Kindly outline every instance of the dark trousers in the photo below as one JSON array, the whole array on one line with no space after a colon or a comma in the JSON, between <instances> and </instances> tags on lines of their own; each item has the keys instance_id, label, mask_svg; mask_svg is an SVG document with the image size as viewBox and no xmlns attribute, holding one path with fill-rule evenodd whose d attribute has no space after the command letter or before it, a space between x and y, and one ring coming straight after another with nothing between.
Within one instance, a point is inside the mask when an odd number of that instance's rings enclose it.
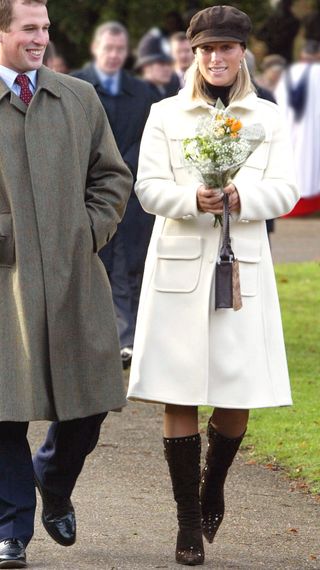
<instances>
[{"instance_id":1,"label":"dark trousers","mask_svg":"<svg viewBox=\"0 0 320 570\"><path fill-rule=\"evenodd\" d=\"M8 538L17 538L27 545L33 535L36 500L34 481L34 470L42 486L49 491L63 497L70 497L87 455L93 450L97 443L99 437L101 424L107 414L106 413L88 417L62 422L53 422L50 426L45 440L33 458L33 463L27 438L28 422L0 422L0 540Z\"/></svg>"},{"instance_id":2,"label":"dark trousers","mask_svg":"<svg viewBox=\"0 0 320 570\"><path fill-rule=\"evenodd\" d=\"M145 260L154 222L154 216L144 212L134 192L132 192L129 199L124 217L111 241L99 251L99 255L105 266L110 282L117 319L119 339L121 348L133 346L137 314Z\"/></svg>"},{"instance_id":3,"label":"dark trousers","mask_svg":"<svg viewBox=\"0 0 320 570\"><path fill-rule=\"evenodd\" d=\"M118 332L120 344L120 348L133 346L137 309L141 283L136 288L130 276L124 242L119 232L117 232L110 242L99 254L104 264L107 271L112 291L113 301L117 319Z\"/></svg>"}]
</instances>

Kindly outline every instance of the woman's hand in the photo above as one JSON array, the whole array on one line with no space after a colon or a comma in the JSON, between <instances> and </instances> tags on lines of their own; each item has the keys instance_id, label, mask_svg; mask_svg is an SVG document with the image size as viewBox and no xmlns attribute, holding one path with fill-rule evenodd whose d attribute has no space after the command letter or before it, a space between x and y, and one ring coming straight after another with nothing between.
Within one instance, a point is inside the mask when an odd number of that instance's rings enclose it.
<instances>
[{"instance_id":1,"label":"woman's hand","mask_svg":"<svg viewBox=\"0 0 320 570\"><path fill-rule=\"evenodd\" d=\"M233 183L229 183L224 189L224 193L229 194L229 211L232 212L239 212L240 210L240 198L237 190L234 184Z\"/></svg>"},{"instance_id":2,"label":"woman's hand","mask_svg":"<svg viewBox=\"0 0 320 570\"><path fill-rule=\"evenodd\" d=\"M197 191L197 201L198 209L203 212L208 213L217 214L221 214L223 209L223 192L219 189L215 189L207 188L203 185L200 185Z\"/></svg>"},{"instance_id":3,"label":"woman's hand","mask_svg":"<svg viewBox=\"0 0 320 570\"><path fill-rule=\"evenodd\" d=\"M207 188L203 185L200 185L197 191L197 202L199 210L206 213L219 214L223 214L223 192L219 189L215 189ZM224 193L229 194L229 208L230 212L235 212L240 210L240 200L238 192L234 184L230 183L223 189Z\"/></svg>"}]
</instances>

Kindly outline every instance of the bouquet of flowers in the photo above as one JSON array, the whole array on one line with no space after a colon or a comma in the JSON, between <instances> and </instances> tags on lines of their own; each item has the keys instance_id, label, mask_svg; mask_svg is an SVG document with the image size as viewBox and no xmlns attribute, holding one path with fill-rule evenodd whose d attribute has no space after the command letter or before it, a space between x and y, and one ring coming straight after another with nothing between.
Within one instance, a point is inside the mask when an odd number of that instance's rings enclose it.
<instances>
[{"instance_id":1,"label":"bouquet of flowers","mask_svg":"<svg viewBox=\"0 0 320 570\"><path fill-rule=\"evenodd\" d=\"M240 120L230 114L218 98L216 106L211 108L208 116L202 117L197 126L195 137L184 139L183 144L184 156L188 164L197 168L201 175L204 183L208 188L219 188L222 193L223 189L265 137L264 127L258 123L245 128ZM222 223L222 215L215 215L214 227Z\"/></svg>"}]
</instances>

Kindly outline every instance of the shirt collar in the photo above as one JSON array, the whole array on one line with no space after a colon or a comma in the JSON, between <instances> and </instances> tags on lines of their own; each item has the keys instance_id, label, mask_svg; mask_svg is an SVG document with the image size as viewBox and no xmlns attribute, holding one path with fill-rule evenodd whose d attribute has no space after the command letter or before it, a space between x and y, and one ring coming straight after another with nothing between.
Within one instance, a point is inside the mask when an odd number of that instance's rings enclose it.
<instances>
[{"instance_id":1,"label":"shirt collar","mask_svg":"<svg viewBox=\"0 0 320 570\"><path fill-rule=\"evenodd\" d=\"M1 78L11 90L19 73L11 69L4 66L0 65L0 76ZM36 89L37 77L37 70L33 70L31 71L25 72L25 75L27 75L29 79L34 90Z\"/></svg>"},{"instance_id":2,"label":"shirt collar","mask_svg":"<svg viewBox=\"0 0 320 570\"><path fill-rule=\"evenodd\" d=\"M96 65L94 65L96 73L101 84L103 85L107 79L112 79L112 89L113 93L118 93L119 91L120 77L120 71L119 71L114 74L107 74L99 69Z\"/></svg>"}]
</instances>

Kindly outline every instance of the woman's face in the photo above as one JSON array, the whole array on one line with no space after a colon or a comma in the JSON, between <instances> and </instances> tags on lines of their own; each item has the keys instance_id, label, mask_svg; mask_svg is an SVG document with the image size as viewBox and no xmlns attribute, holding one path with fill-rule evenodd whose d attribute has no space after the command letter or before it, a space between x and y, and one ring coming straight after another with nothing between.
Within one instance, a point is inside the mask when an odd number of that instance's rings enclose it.
<instances>
[{"instance_id":1,"label":"woman's face","mask_svg":"<svg viewBox=\"0 0 320 570\"><path fill-rule=\"evenodd\" d=\"M245 49L239 42L225 41L213 42L197 48L196 51L196 59L198 63L198 67L200 72L206 81L211 84L217 86L228 86L233 84L239 71L241 61L243 61Z\"/></svg>"}]
</instances>

